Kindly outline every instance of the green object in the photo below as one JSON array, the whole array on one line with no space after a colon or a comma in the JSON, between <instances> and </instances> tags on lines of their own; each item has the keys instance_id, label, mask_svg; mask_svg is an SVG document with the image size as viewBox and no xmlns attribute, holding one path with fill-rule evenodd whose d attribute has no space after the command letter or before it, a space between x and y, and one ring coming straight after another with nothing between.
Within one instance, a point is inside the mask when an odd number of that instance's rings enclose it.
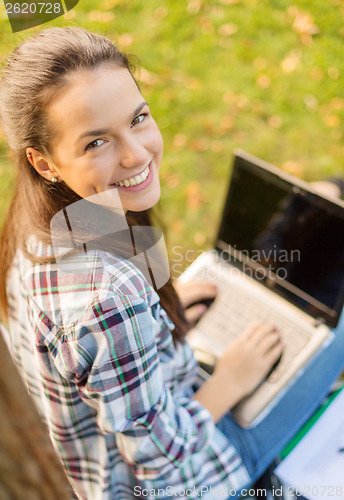
<instances>
[{"instance_id":1,"label":"green object","mask_svg":"<svg viewBox=\"0 0 344 500\"><path fill-rule=\"evenodd\" d=\"M282 460L288 455L311 428L314 424L324 412L339 393L344 389L344 385L329 395L327 399L324 402L300 430L288 444L283 450L280 455Z\"/></svg>"}]
</instances>

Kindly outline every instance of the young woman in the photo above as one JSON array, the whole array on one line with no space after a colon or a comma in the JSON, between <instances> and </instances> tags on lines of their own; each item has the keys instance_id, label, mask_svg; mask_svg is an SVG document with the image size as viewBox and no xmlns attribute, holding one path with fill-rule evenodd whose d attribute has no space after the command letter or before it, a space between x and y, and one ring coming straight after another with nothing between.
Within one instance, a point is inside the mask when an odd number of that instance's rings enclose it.
<instances>
[{"instance_id":1,"label":"young woman","mask_svg":"<svg viewBox=\"0 0 344 500\"><path fill-rule=\"evenodd\" d=\"M119 200L130 228L150 225L150 211L160 197L159 171L162 158L162 137L134 79L128 59L108 39L77 28L53 28L41 32L18 46L8 61L1 79L0 105L1 119L17 165L15 193L1 235L1 264L0 281L2 322L7 324L12 355L48 427L52 441L78 498L86 500L148 498L169 496L212 499L239 496L241 490L254 482L316 407L342 368L342 357L337 353L344 345L343 334L322 354L261 424L250 430L241 429L231 418L229 410L264 378L281 353L282 345L277 328L267 324L253 325L228 347L210 379L196 390L197 363L185 338L188 326L183 307L203 296L214 296L216 291L211 283L178 285L179 299L169 279L158 291L150 285L144 273L121 252L126 245L113 234L90 249L72 252L72 270L61 267L50 230L50 223L56 214L65 214L83 200L95 208L94 197ZM193 309L194 318L202 311Z\"/></svg>"}]
</instances>

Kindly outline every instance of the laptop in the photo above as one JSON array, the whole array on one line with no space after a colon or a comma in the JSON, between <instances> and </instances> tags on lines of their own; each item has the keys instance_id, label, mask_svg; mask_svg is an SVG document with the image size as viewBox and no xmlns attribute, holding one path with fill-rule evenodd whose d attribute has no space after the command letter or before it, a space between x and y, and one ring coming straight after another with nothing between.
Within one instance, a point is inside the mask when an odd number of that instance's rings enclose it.
<instances>
[{"instance_id":1,"label":"laptop","mask_svg":"<svg viewBox=\"0 0 344 500\"><path fill-rule=\"evenodd\" d=\"M279 364L255 390L232 409L233 415L243 427L255 426L279 399L312 358L334 338L333 328L337 325L344 301L344 201L319 195L312 186L261 160L242 151L236 151L230 184L214 249L203 253L189 266L179 279L210 279L218 285L218 296L197 324L188 334L188 340L193 348L201 366L200 374L204 380L212 371L225 346L253 322L266 322L274 324L278 327L285 344Z\"/></svg>"}]
</instances>

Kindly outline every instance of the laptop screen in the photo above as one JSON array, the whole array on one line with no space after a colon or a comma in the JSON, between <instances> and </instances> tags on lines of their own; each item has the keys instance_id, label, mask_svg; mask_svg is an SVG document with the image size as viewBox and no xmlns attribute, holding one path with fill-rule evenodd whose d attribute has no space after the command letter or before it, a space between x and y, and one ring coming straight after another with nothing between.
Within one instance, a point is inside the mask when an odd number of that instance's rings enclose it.
<instances>
[{"instance_id":1,"label":"laptop screen","mask_svg":"<svg viewBox=\"0 0 344 500\"><path fill-rule=\"evenodd\" d=\"M312 192L307 184L245 153L241 153L236 156L228 195L218 236L217 249L222 251L244 271L316 318L322 319L330 326L336 326L343 305L344 285L344 204L340 202L336 204Z\"/></svg>"}]
</instances>

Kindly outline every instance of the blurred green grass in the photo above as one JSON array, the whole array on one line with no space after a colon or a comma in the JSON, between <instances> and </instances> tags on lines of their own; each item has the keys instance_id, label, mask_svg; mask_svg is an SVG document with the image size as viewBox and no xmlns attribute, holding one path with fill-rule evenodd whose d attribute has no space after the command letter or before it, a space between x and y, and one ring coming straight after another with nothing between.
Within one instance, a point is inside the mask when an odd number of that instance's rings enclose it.
<instances>
[{"instance_id":1,"label":"blurred green grass","mask_svg":"<svg viewBox=\"0 0 344 500\"><path fill-rule=\"evenodd\" d=\"M175 245L181 245L183 254L189 249L207 248L212 245L227 188L232 152L237 146L307 180L317 180L333 175L343 175L344 63L344 2L340 0L293 0L207 0L174 1L148 0L80 0L78 5L64 17L38 28L43 29L53 25L78 25L110 36L123 50L138 55L141 69L137 73L142 91L163 134L165 153L161 171L162 188L161 212L169 231L168 245L173 260ZM3 217L12 194L13 172L3 135L0 139L0 222ZM12 35L3 6L0 11L0 53L3 61L18 42L38 29Z\"/></svg>"}]
</instances>

